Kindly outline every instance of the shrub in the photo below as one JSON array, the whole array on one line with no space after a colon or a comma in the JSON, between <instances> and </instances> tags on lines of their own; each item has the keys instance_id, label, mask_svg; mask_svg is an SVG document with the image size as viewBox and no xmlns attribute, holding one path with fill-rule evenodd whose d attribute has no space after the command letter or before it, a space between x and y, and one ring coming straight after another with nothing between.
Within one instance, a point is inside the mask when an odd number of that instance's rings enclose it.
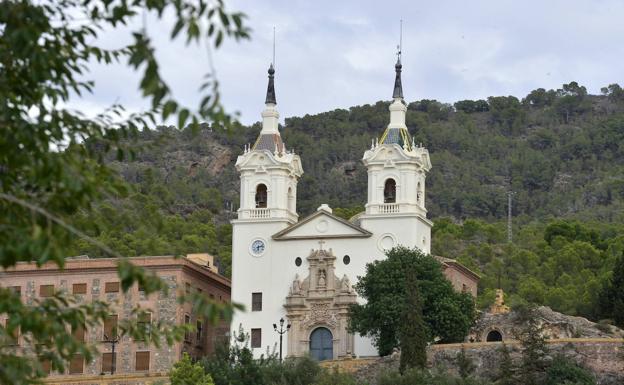
<instances>
[{"instance_id":1,"label":"shrub","mask_svg":"<svg viewBox=\"0 0 624 385\"><path fill-rule=\"evenodd\" d=\"M314 383L314 385L359 385L356 381L353 376L347 373L342 373L337 370L330 371L328 370L323 370Z\"/></svg>"},{"instance_id":2,"label":"shrub","mask_svg":"<svg viewBox=\"0 0 624 385\"><path fill-rule=\"evenodd\" d=\"M581 367L570 359L562 355L558 355L553 360L547 371L547 375L545 385L560 385L564 384L575 385L595 385L596 382L592 374L586 369Z\"/></svg>"}]
</instances>

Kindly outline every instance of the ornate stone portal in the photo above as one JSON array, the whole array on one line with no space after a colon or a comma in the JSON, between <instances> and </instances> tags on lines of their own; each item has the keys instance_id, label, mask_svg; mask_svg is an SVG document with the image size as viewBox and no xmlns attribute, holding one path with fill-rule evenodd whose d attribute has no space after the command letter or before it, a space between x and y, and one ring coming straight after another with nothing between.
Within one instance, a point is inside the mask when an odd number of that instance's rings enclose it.
<instances>
[{"instance_id":1,"label":"ornate stone portal","mask_svg":"<svg viewBox=\"0 0 624 385\"><path fill-rule=\"evenodd\" d=\"M356 303L356 295L347 276L338 279L334 272L334 265L336 258L331 250L312 250L307 259L309 266L309 275L302 282L297 274L295 277L285 304L288 319L291 325L288 336L287 356L302 356L310 353L310 337L317 328L326 328L331 332L333 340L333 358L338 358L353 355L354 335L348 332L348 310L350 305Z\"/></svg>"}]
</instances>

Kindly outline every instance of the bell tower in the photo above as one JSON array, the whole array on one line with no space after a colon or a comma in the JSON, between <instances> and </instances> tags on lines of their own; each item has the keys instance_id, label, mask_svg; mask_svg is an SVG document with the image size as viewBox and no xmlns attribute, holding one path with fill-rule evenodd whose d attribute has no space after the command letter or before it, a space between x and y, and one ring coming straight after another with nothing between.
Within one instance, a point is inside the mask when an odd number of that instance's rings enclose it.
<instances>
[{"instance_id":1,"label":"bell tower","mask_svg":"<svg viewBox=\"0 0 624 385\"><path fill-rule=\"evenodd\" d=\"M238 211L238 220L244 220L263 221L268 220L284 220L289 224L297 221L296 204L297 185L298 179L303 173L299 156L287 150L278 129L279 114L276 108L276 100L274 84L275 69L272 64L268 70L269 78L265 103L265 108L262 113L262 129L253 146L245 146L243 154L237 158L236 169L241 173L240 200L240 207Z\"/></svg>"},{"instance_id":2,"label":"bell tower","mask_svg":"<svg viewBox=\"0 0 624 385\"><path fill-rule=\"evenodd\" d=\"M399 244L410 247L416 246L429 253L431 222L426 218L425 195L425 186L426 174L431 168L428 150L420 145L416 145L406 126L407 105L403 98L401 75L402 70L401 55L399 51L395 68L395 78L392 102L389 107L390 115L390 122L380 138L373 139L370 149L365 152L362 160L368 171L368 196L365 213L361 218L362 227L375 233L388 233L382 242L384 250Z\"/></svg>"},{"instance_id":3,"label":"bell tower","mask_svg":"<svg viewBox=\"0 0 624 385\"><path fill-rule=\"evenodd\" d=\"M233 302L243 304L247 310L235 312L231 325L231 332L238 332L240 326L248 333L252 333L252 349L256 343L266 347L266 341L271 341L272 332L271 325L275 322L274 315L283 313L281 301L274 301L271 296L276 282L280 282L280 270L274 268L283 264L283 257L272 235L297 222L298 218L296 206L297 182L303 173L300 157L287 149L278 129L279 114L276 108L276 99L274 83L275 70L272 64L268 71L268 84L264 109L262 113L262 128L254 144L245 146L242 153L237 159L235 166L240 175L240 206L237 219L232 220L232 283L231 298Z\"/></svg>"}]
</instances>

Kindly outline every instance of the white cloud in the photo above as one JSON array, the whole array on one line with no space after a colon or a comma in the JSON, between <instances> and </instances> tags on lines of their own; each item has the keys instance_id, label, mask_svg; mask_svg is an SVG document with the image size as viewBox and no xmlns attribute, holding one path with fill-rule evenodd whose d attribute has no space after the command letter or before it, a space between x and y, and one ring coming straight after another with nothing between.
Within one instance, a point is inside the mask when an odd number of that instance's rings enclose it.
<instances>
[{"instance_id":1,"label":"white cloud","mask_svg":"<svg viewBox=\"0 0 624 385\"><path fill-rule=\"evenodd\" d=\"M451 102L467 98L483 98L493 95L515 95L521 98L536 87L555 88L574 79L596 94L602 86L613 82L624 83L621 70L624 48L620 40L624 33L621 17L624 13L624 2L617 0L561 0L545 1L477 0L466 2L443 0L432 2L396 1L391 4L375 1L276 1L254 2L236 0L229 3L228 9L244 11L253 30L251 41L238 43L227 41L213 56L222 89L224 103L229 111L241 111L242 122L249 123L259 120L266 90L266 70L271 60L272 30L275 25L277 32L277 60L276 88L279 109L282 117L316 113L390 98L394 75L395 48L398 40L398 19L404 19L404 85L406 97L410 100L425 98ZM182 39L170 43L168 37L171 24L169 15L165 21L149 20L148 28L157 46L163 73L177 96L186 103L195 104L201 99L197 89L203 75L209 70L208 55L204 47L185 47ZM120 66L111 68L93 67L92 74L97 83L96 93L77 104L93 111L118 101L137 111L146 105L137 94L138 78L136 74ZM101 42L107 46L123 41L124 31L110 31Z\"/></svg>"}]
</instances>

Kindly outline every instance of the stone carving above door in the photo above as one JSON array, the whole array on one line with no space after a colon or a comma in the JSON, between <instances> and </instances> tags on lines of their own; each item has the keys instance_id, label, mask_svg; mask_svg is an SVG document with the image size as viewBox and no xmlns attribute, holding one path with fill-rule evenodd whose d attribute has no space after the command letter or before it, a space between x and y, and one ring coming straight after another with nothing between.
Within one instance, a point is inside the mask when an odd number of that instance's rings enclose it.
<instances>
[{"instance_id":1,"label":"stone carving above door","mask_svg":"<svg viewBox=\"0 0 624 385\"><path fill-rule=\"evenodd\" d=\"M309 353L310 335L317 327L324 327L330 330L333 337L333 354L335 359L353 354L354 335L348 332L348 310L350 305L356 303L356 294L349 279L345 274L341 279L335 275L335 256L332 249L326 250L322 248L324 242L321 241L319 250L312 250L307 258L309 269L308 276L301 281L298 275L294 277L284 306L286 310L288 320L291 325L288 335L287 355L292 356L301 356Z\"/></svg>"}]
</instances>

